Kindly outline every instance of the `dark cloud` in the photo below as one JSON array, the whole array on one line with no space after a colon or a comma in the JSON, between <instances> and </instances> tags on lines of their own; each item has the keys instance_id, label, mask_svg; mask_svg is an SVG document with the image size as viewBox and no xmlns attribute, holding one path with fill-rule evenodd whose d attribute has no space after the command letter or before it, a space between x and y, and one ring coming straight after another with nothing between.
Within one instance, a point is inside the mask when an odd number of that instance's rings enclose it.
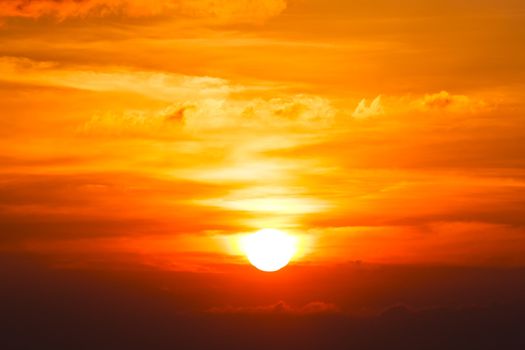
<instances>
[{"instance_id":1,"label":"dark cloud","mask_svg":"<svg viewBox=\"0 0 525 350\"><path fill-rule=\"evenodd\" d=\"M319 314L326 314L339 313L340 310L335 304L317 301L318 302L311 302L299 307L292 306L283 301L270 305L256 306L235 306L213 307L208 310L210 313L227 314L274 314L272 313L281 314L304 315Z\"/></svg>"},{"instance_id":2,"label":"dark cloud","mask_svg":"<svg viewBox=\"0 0 525 350\"><path fill-rule=\"evenodd\" d=\"M37 258L0 255L0 277L3 281L0 296L2 349L64 349L68 348L103 349L267 349L417 349L522 349L525 343L522 327L525 320L524 271L423 267L396 267L361 269L355 274L347 267L313 269L273 277L257 274L246 274L247 270L222 274L165 272L149 270L67 270L47 269ZM302 299L309 298L322 289L340 297L346 304L354 302L364 308L372 298L380 311L361 316L345 313L312 313L299 315L285 312L233 313L213 313L201 312L206 305L223 301L248 303L254 301L264 285L266 300L284 295L290 289ZM269 288L278 278L282 288ZM283 302L274 304L274 308L286 308ZM307 279L315 279L317 283L302 284ZM398 297L404 304L390 303Z\"/></svg>"}]
</instances>

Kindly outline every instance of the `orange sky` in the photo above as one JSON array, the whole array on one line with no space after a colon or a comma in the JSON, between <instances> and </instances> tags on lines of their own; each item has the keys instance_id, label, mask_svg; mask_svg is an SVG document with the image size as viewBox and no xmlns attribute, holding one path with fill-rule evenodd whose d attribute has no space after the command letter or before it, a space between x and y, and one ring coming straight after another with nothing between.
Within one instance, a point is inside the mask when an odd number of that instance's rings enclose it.
<instances>
[{"instance_id":1,"label":"orange sky","mask_svg":"<svg viewBox=\"0 0 525 350\"><path fill-rule=\"evenodd\" d=\"M0 3L0 250L11 252L44 252L56 256L68 255L67 265L135 263L175 270L221 270L225 264L247 262L235 246L237 236L271 226L299 236L302 243L296 264L324 265L359 260L366 262L490 266L525 266L525 48L525 3L521 0L483 1L409 1L231 0L224 3L210 0L125 0L43 1L9 0Z\"/></svg>"}]
</instances>

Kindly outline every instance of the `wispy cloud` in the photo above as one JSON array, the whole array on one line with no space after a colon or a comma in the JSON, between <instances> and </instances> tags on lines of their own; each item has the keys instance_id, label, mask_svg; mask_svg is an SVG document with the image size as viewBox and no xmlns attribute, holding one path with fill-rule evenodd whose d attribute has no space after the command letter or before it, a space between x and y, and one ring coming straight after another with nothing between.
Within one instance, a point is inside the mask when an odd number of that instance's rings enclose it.
<instances>
[{"instance_id":1,"label":"wispy cloud","mask_svg":"<svg viewBox=\"0 0 525 350\"><path fill-rule=\"evenodd\" d=\"M436 111L454 113L461 113L478 112L490 108L491 104L481 98L459 94L454 94L444 90L436 93L428 93L424 95L386 96L379 95L369 103L366 99L362 99L358 104L352 114L354 118L361 119L388 114L406 114L416 112L432 112Z\"/></svg>"},{"instance_id":2,"label":"wispy cloud","mask_svg":"<svg viewBox=\"0 0 525 350\"><path fill-rule=\"evenodd\" d=\"M282 12L286 7L286 2L282 0L268 0L260 1L236 0L225 2L218 2L210 0L163 0L157 1L135 0L65 0L61 1L51 0L10 0L0 2L0 17L23 17L36 18L44 16L51 16L61 20L70 17L85 17L90 16L101 17L113 15L122 15L134 17L161 16L191 17L217 20L221 22L261 22Z\"/></svg>"},{"instance_id":3,"label":"wispy cloud","mask_svg":"<svg viewBox=\"0 0 525 350\"><path fill-rule=\"evenodd\" d=\"M352 114L353 117L358 118L366 118L374 116L381 115L385 113L381 101L381 96L379 95L368 105L366 99L362 99L357 106Z\"/></svg>"},{"instance_id":4,"label":"wispy cloud","mask_svg":"<svg viewBox=\"0 0 525 350\"><path fill-rule=\"evenodd\" d=\"M474 112L482 109L487 106L486 102L482 100L473 98L463 95L452 94L446 91L442 91L440 92L426 95L414 102L422 109L429 111L437 110L441 111L466 112Z\"/></svg>"},{"instance_id":5,"label":"wispy cloud","mask_svg":"<svg viewBox=\"0 0 525 350\"><path fill-rule=\"evenodd\" d=\"M274 304L257 306L234 306L214 307L209 309L208 312L218 314L279 314L302 315L329 314L340 313L341 311L339 307L332 303L322 302L320 301L308 303L302 306L293 306L283 301L280 301Z\"/></svg>"}]
</instances>

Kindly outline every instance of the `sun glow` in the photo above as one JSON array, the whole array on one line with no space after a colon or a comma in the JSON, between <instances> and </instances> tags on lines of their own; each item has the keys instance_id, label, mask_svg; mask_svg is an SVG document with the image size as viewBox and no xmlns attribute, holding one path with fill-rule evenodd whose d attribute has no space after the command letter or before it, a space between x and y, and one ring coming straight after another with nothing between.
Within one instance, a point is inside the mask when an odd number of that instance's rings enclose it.
<instances>
[{"instance_id":1,"label":"sun glow","mask_svg":"<svg viewBox=\"0 0 525 350\"><path fill-rule=\"evenodd\" d=\"M291 259L297 251L297 243L295 238L281 231L273 229L263 229L253 234L243 237L241 244L242 248L251 264L261 271L269 272L273 272L281 269L289 263Z\"/></svg>"}]
</instances>

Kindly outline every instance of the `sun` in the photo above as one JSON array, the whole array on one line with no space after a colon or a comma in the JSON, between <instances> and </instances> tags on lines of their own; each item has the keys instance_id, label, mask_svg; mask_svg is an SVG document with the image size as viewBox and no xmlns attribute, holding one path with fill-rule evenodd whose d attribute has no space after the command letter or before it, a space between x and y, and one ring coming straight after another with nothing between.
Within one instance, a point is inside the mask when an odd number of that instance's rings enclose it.
<instances>
[{"instance_id":1,"label":"sun","mask_svg":"<svg viewBox=\"0 0 525 350\"><path fill-rule=\"evenodd\" d=\"M251 264L261 271L270 272L278 271L288 264L296 251L296 239L293 237L275 229L263 229L255 233L244 237L242 241L242 248Z\"/></svg>"}]
</instances>

